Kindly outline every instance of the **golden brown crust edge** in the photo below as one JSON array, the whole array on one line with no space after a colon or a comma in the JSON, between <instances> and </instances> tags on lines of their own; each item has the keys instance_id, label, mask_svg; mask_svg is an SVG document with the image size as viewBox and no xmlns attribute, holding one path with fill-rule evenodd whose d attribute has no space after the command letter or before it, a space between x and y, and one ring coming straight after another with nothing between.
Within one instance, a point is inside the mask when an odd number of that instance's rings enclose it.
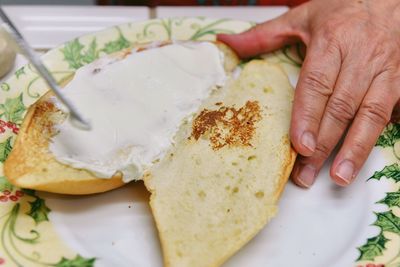
<instances>
[{"instance_id":1,"label":"golden brown crust edge","mask_svg":"<svg viewBox=\"0 0 400 267\"><path fill-rule=\"evenodd\" d=\"M288 158L285 161L284 165L284 169L280 178L279 181L275 196L275 202L277 202L281 196L283 192L285 186L288 181L294 165L297 156L297 152L294 150L292 146L291 145ZM287 139L290 145L290 143L289 138L287 138Z\"/></svg>"},{"instance_id":2,"label":"golden brown crust edge","mask_svg":"<svg viewBox=\"0 0 400 267\"><path fill-rule=\"evenodd\" d=\"M95 178L77 182L73 181L65 181L53 183L44 184L40 184L35 187L35 190L61 194L76 195L82 195L95 194L109 191L120 187L126 184L120 179L122 178L116 177L108 179L102 179L98 181L101 178ZM72 190L75 193L71 193Z\"/></svg>"}]
</instances>

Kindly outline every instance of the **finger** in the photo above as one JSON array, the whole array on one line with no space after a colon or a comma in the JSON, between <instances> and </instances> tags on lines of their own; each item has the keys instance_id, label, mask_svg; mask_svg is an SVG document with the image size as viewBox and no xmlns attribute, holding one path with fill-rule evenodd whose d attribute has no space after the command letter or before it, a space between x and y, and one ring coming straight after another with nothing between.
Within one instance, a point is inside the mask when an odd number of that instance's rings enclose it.
<instances>
[{"instance_id":1,"label":"finger","mask_svg":"<svg viewBox=\"0 0 400 267\"><path fill-rule=\"evenodd\" d=\"M226 34L220 34L216 36L218 40L225 43L238 53L241 58L245 58L259 54L274 51L287 44L293 43L299 40L306 42L308 38L307 38L304 30L306 27L301 25L306 24L306 7L300 6L302 7L295 8L277 18L258 25L243 33L230 35Z\"/></svg>"},{"instance_id":2,"label":"finger","mask_svg":"<svg viewBox=\"0 0 400 267\"><path fill-rule=\"evenodd\" d=\"M298 171L296 175L292 175L292 179L298 184L304 187L310 187L314 182L319 171L345 132L356 113L368 89L371 85L374 74L370 68L365 68L366 62L363 63L363 60L357 59L357 55L353 53L353 57L346 59L343 63L332 95L329 99L324 112L319 129L316 148L314 153L309 157L300 157L297 163L298 167ZM353 62L358 62L357 67L353 66Z\"/></svg>"},{"instance_id":3,"label":"finger","mask_svg":"<svg viewBox=\"0 0 400 267\"><path fill-rule=\"evenodd\" d=\"M352 182L361 168L375 144L377 139L386 125L389 121L394 107L400 96L398 88L400 82L394 80L389 77L387 73L383 73L375 78L357 113L356 117L353 122L347 134L344 142L331 167L331 177L338 185L345 186Z\"/></svg>"},{"instance_id":4,"label":"finger","mask_svg":"<svg viewBox=\"0 0 400 267\"><path fill-rule=\"evenodd\" d=\"M310 44L300 75L295 94L293 106L290 135L293 145L297 152L304 156L310 156L315 152L320 122L324 112L326 104L333 91L341 66L341 57L339 49L334 45L326 40L318 37Z\"/></svg>"},{"instance_id":5,"label":"finger","mask_svg":"<svg viewBox=\"0 0 400 267\"><path fill-rule=\"evenodd\" d=\"M294 183L299 186L303 188L309 188L314 182L316 175L317 177L318 171L314 165L306 162L307 159L308 158L300 155L298 155L292 171L291 174L291 178Z\"/></svg>"}]
</instances>

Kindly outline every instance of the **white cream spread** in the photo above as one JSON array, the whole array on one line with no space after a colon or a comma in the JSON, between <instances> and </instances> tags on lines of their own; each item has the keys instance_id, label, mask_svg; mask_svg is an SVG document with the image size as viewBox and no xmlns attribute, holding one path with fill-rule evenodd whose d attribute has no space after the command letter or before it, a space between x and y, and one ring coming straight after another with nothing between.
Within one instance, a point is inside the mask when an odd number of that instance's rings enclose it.
<instances>
[{"instance_id":1,"label":"white cream spread","mask_svg":"<svg viewBox=\"0 0 400 267\"><path fill-rule=\"evenodd\" d=\"M133 53L122 60L116 60L109 57L101 59L78 70L73 79L64 89L64 93L90 122L92 130L84 131L72 126L70 119L57 126L59 133L52 138L50 149L58 161L77 168L89 170L99 177L109 178L118 172L122 173L125 182L140 178L146 168L163 156L173 143L173 138L182 122L193 114L216 86L223 85L226 79L222 54L214 44L206 42L200 43L177 43Z\"/></svg>"}]
</instances>

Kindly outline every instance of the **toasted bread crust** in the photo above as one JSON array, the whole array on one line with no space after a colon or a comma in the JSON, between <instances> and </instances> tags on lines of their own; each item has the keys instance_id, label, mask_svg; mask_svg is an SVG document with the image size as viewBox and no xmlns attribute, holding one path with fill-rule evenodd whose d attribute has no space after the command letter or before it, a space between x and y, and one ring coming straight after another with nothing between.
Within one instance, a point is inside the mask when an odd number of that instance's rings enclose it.
<instances>
[{"instance_id":1,"label":"toasted bread crust","mask_svg":"<svg viewBox=\"0 0 400 267\"><path fill-rule=\"evenodd\" d=\"M275 198L277 202L278 201L282 194L285 186L289 179L296 159L297 157L297 152L291 147L286 159L285 159L284 163L284 167L277 186ZM289 137L287 137L288 142L290 143Z\"/></svg>"}]
</instances>

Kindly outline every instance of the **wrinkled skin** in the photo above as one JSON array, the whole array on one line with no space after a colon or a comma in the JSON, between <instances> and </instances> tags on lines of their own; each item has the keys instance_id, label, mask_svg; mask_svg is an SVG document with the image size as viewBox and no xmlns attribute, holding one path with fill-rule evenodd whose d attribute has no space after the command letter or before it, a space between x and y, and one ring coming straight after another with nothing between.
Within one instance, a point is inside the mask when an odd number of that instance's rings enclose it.
<instances>
[{"instance_id":1,"label":"wrinkled skin","mask_svg":"<svg viewBox=\"0 0 400 267\"><path fill-rule=\"evenodd\" d=\"M331 166L330 175L336 184L346 186L354 180L388 121L400 97L400 0L314 0L295 8L274 20L260 24L248 31L238 35L219 35L218 39L232 47L243 58L275 50L286 44L302 41L306 47L306 55L295 94L290 133L293 146L301 156L297 160L292 173L292 179L297 185L307 188L313 184L320 169L343 135L344 140Z\"/></svg>"}]
</instances>

